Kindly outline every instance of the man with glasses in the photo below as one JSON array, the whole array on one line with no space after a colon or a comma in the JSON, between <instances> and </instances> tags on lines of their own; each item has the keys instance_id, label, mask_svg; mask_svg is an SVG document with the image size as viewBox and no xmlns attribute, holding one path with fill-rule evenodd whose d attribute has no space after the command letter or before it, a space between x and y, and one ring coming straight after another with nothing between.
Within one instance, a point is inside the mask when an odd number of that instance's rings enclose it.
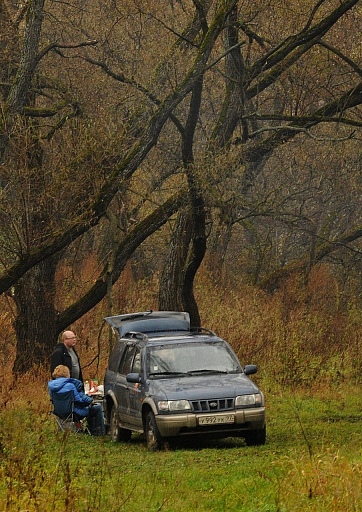
<instances>
[{"instance_id":1,"label":"man with glasses","mask_svg":"<svg viewBox=\"0 0 362 512\"><path fill-rule=\"evenodd\" d=\"M58 343L55 348L51 357L51 374L53 374L54 370L57 366L62 365L68 367L71 377L80 380L83 384L83 379L79 356L75 348L77 338L72 331L68 330L63 332L62 337L61 343Z\"/></svg>"}]
</instances>

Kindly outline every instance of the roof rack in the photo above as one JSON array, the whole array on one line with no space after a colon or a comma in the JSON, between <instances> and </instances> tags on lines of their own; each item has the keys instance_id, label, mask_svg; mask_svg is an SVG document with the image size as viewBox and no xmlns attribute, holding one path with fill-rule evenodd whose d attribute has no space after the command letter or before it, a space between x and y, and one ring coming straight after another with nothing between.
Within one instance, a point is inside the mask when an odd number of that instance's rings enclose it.
<instances>
[{"instance_id":1,"label":"roof rack","mask_svg":"<svg viewBox=\"0 0 362 512\"><path fill-rule=\"evenodd\" d=\"M135 331L129 331L123 334L122 338L137 339L143 341L147 341L151 337L156 334L163 332L167 333L167 337L171 337L181 333L185 335L189 334L198 335L206 334L210 336L218 337L214 332L208 329L201 327L194 327L187 331L153 331L146 334L146 333Z\"/></svg>"},{"instance_id":2,"label":"roof rack","mask_svg":"<svg viewBox=\"0 0 362 512\"><path fill-rule=\"evenodd\" d=\"M200 327L192 327L190 330L191 333L196 334L208 334L212 336L218 336L214 332L206 328Z\"/></svg>"},{"instance_id":3,"label":"roof rack","mask_svg":"<svg viewBox=\"0 0 362 512\"><path fill-rule=\"evenodd\" d=\"M141 340L144 341L148 339L148 338L147 334L141 332L129 331L124 334L123 337L132 339L136 338Z\"/></svg>"}]
</instances>

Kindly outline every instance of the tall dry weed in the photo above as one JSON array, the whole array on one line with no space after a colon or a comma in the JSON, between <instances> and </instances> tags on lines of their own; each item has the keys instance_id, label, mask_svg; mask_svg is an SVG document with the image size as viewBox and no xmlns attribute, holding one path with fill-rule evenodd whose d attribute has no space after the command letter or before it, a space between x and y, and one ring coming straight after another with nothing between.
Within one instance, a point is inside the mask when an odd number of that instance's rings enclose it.
<instances>
[{"instance_id":1,"label":"tall dry weed","mask_svg":"<svg viewBox=\"0 0 362 512\"><path fill-rule=\"evenodd\" d=\"M226 289L219 285L206 273L200 274L197 284L197 295L203 324L216 332L230 342L243 363L254 363L259 364L265 387L286 386L312 386L317 381L333 384L352 378L356 381L361 380L361 359L360 342L362 331L362 315L358 315L356 310L342 308L342 302L336 295L337 286L331 283L329 273L321 271L312 276L307 284L300 279L292 279L277 293L267 294L258 289L234 280L233 288Z\"/></svg>"},{"instance_id":2,"label":"tall dry weed","mask_svg":"<svg viewBox=\"0 0 362 512\"><path fill-rule=\"evenodd\" d=\"M331 384L351 379L355 382L361 382L362 353L361 349L362 317L358 302L343 302L337 295L338 288L326 271L315 272L307 284L300 279L292 279L280 290L271 296L235 277L231 286L225 287L217 281L202 267L195 284L195 295L198 302L203 326L212 330L230 342L243 364L254 363L261 368L256 378L263 381L263 385L268 389L287 386L308 386L318 381ZM97 378L102 381L114 338L104 320L105 316L136 311L156 310L158 298L158 276L154 275L149 279L135 281L130 264L109 296L69 328L73 329L79 337L77 348L80 354L85 379ZM15 353L15 334L12 326L13 318L11 303L2 297L2 307L0 315L0 359L3 371L0 387L3 405L8 406L9 401L18 402L20 396L31 397L34 390L46 390L46 382L50 377L49 364L35 370L15 381L11 371ZM85 279L90 279L94 273L94 263L90 262L83 270ZM34 400L44 401L43 394L35 392ZM65 279L66 269L63 274L59 274L57 279Z\"/></svg>"}]
</instances>

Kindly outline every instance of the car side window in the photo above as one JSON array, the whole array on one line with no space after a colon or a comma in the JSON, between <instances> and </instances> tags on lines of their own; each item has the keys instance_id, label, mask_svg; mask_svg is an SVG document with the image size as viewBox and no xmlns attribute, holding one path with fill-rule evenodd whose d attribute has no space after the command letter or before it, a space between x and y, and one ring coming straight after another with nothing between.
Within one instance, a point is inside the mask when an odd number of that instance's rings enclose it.
<instances>
[{"instance_id":1,"label":"car side window","mask_svg":"<svg viewBox=\"0 0 362 512\"><path fill-rule=\"evenodd\" d=\"M117 342L114 347L110 355L109 360L108 367L110 371L117 372L118 370L121 353L123 352L124 347L124 343L122 342Z\"/></svg>"},{"instance_id":2,"label":"car side window","mask_svg":"<svg viewBox=\"0 0 362 512\"><path fill-rule=\"evenodd\" d=\"M140 373L141 371L141 357L140 350L138 349L136 349L134 357L131 371L134 373Z\"/></svg>"},{"instance_id":3,"label":"car side window","mask_svg":"<svg viewBox=\"0 0 362 512\"><path fill-rule=\"evenodd\" d=\"M121 359L118 372L121 374L125 375L131 372L132 363L136 348L134 345L128 345L124 351L122 359Z\"/></svg>"}]
</instances>

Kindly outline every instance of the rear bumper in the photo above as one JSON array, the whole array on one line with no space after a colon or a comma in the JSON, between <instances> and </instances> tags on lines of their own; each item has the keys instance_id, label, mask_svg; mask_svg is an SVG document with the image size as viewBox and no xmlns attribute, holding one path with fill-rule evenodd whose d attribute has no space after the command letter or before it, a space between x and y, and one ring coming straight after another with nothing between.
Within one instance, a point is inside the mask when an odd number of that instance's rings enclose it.
<instances>
[{"instance_id":1,"label":"rear bumper","mask_svg":"<svg viewBox=\"0 0 362 512\"><path fill-rule=\"evenodd\" d=\"M249 409L228 411L215 413L209 413L197 414L193 413L162 415L156 415L156 421L160 434L164 437L174 437L183 435L202 434L225 434L225 436L237 436L250 430L256 430L263 429L265 425L265 407L258 407ZM233 415L233 422L223 423L216 422L226 416ZM200 419L205 417L210 418L210 423L206 425L200 424ZM211 423L214 419L215 423Z\"/></svg>"}]
</instances>

